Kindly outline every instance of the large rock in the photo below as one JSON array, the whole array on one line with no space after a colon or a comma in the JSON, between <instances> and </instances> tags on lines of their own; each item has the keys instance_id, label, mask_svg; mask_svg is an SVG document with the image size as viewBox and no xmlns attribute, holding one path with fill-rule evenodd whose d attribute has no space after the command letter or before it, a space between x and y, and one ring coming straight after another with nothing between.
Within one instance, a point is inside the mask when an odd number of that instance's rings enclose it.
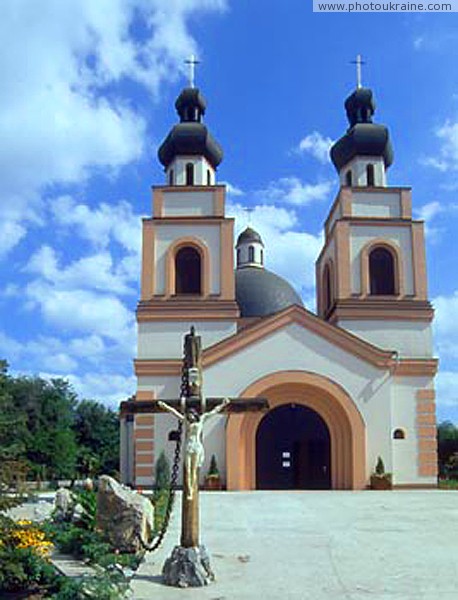
<instances>
[{"instance_id":1,"label":"large rock","mask_svg":"<svg viewBox=\"0 0 458 600\"><path fill-rule=\"evenodd\" d=\"M137 552L143 549L139 537L146 543L151 539L154 526L154 516L153 505L148 499L124 486L111 477L105 475L100 477L97 498L97 524L113 547L123 552Z\"/></svg>"},{"instance_id":2,"label":"large rock","mask_svg":"<svg viewBox=\"0 0 458 600\"><path fill-rule=\"evenodd\" d=\"M75 502L72 494L70 490L66 488L60 487L56 492L54 500L54 511L53 516L54 520L59 521L70 521L73 515L74 507Z\"/></svg>"},{"instance_id":3,"label":"large rock","mask_svg":"<svg viewBox=\"0 0 458 600\"><path fill-rule=\"evenodd\" d=\"M183 588L190 587L202 587L206 585L215 578L210 566L210 562L208 553L205 547L201 545L202 546L186 548L181 546L175 546L170 557L165 561L162 572L163 581L166 585Z\"/></svg>"}]
</instances>

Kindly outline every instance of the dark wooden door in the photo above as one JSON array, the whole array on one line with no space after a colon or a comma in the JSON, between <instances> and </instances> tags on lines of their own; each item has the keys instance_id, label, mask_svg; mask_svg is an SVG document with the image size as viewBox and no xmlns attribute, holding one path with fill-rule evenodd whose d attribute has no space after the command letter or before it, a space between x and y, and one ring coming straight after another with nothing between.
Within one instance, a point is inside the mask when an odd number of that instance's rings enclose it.
<instances>
[{"instance_id":1,"label":"dark wooden door","mask_svg":"<svg viewBox=\"0 0 458 600\"><path fill-rule=\"evenodd\" d=\"M256 434L256 477L257 489L329 489L331 483L330 460L330 437L328 427L322 418L312 409L296 404L286 404L271 410L262 420Z\"/></svg>"}]
</instances>

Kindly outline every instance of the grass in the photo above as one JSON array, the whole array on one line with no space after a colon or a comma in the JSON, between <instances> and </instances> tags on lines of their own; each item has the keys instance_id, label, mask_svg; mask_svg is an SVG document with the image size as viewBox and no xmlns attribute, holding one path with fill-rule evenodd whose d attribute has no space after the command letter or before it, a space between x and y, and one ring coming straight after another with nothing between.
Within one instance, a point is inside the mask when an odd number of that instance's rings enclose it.
<instances>
[{"instance_id":1,"label":"grass","mask_svg":"<svg viewBox=\"0 0 458 600\"><path fill-rule=\"evenodd\" d=\"M439 479L438 486L439 489L454 490L458 490L458 479Z\"/></svg>"}]
</instances>

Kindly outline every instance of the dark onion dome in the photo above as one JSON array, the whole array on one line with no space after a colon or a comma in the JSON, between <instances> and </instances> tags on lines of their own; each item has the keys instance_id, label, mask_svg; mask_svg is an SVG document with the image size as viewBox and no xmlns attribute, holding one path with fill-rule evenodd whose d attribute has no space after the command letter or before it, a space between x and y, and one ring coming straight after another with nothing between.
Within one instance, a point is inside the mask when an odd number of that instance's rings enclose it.
<instances>
[{"instance_id":1,"label":"dark onion dome","mask_svg":"<svg viewBox=\"0 0 458 600\"><path fill-rule=\"evenodd\" d=\"M346 100L345 107L350 125L345 135L338 140L332 147L330 152L332 161L338 171L356 156L378 156L383 157L386 169L393 163L393 151L386 126L372 123L372 117L375 111L375 104L371 90L367 88L357 88Z\"/></svg>"},{"instance_id":2,"label":"dark onion dome","mask_svg":"<svg viewBox=\"0 0 458 600\"><path fill-rule=\"evenodd\" d=\"M222 162L223 152L221 147L212 136L201 120L206 108L205 98L197 88L185 88L176 100L175 106L181 122L174 126L158 150L158 158L166 169L176 156L183 155L197 155L204 156L214 169Z\"/></svg>"},{"instance_id":3,"label":"dark onion dome","mask_svg":"<svg viewBox=\"0 0 458 600\"><path fill-rule=\"evenodd\" d=\"M265 269L260 269L256 267L244 267L235 271L236 300L239 306L242 317L262 317L270 315L282 310L292 305L298 305L303 306L301 298L289 283L277 275Z\"/></svg>"},{"instance_id":4,"label":"dark onion dome","mask_svg":"<svg viewBox=\"0 0 458 600\"><path fill-rule=\"evenodd\" d=\"M252 243L254 242L259 243L264 246L262 239L259 233L253 229L248 226L238 237L236 247L242 244Z\"/></svg>"}]
</instances>

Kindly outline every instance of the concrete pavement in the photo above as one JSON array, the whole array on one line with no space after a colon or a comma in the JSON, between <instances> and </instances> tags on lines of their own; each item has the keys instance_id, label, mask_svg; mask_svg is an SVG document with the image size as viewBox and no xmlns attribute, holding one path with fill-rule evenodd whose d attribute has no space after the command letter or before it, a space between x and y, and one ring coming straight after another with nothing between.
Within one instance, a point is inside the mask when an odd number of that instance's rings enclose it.
<instances>
[{"instance_id":1,"label":"concrete pavement","mask_svg":"<svg viewBox=\"0 0 458 600\"><path fill-rule=\"evenodd\" d=\"M330 491L201 493L201 539L209 551L217 580L207 587L181 590L162 586L160 574L162 565L179 539L179 496L170 530L162 548L154 554L148 554L132 583L134 600L173 600L178 599L245 600L259 598L263 600L326 600L330 599L365 600L456 600L458 596L458 492L435 491L351 492Z\"/></svg>"}]
</instances>

